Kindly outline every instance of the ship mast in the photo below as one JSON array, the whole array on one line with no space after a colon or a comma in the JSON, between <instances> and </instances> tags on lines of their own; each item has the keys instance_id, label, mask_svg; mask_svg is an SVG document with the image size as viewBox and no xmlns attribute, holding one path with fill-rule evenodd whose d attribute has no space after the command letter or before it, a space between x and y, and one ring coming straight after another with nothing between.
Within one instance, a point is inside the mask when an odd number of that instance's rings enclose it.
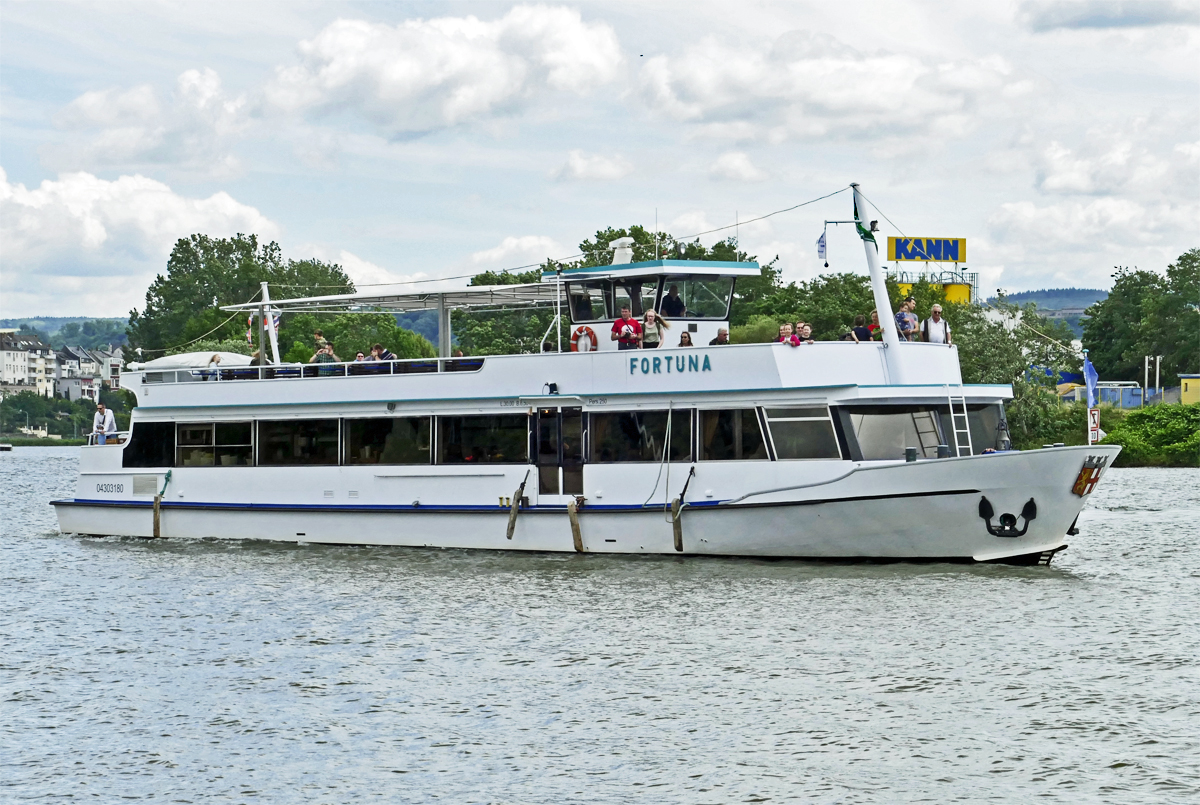
<instances>
[{"instance_id":1,"label":"ship mast","mask_svg":"<svg viewBox=\"0 0 1200 805\"><path fill-rule=\"evenodd\" d=\"M878 247L872 227L864 225L860 212L864 207L864 200L857 183L852 183L854 214L856 228L863 242L870 275L873 294L880 325L883 332L883 341L885 352L885 360L891 383L902 383L903 374L900 363L898 350L900 343L897 332L894 314L891 307L884 274L879 259Z\"/></svg>"}]
</instances>

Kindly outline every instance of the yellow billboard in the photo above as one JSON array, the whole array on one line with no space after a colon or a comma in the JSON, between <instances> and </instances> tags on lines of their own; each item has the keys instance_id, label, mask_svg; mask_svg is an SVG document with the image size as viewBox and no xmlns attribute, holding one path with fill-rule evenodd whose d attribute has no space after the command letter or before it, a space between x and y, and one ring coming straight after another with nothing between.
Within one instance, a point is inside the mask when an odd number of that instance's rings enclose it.
<instances>
[{"instance_id":1,"label":"yellow billboard","mask_svg":"<svg viewBox=\"0 0 1200 805\"><path fill-rule=\"evenodd\" d=\"M918 261L923 262L936 261L957 263L966 261L966 238L958 238L888 237L888 261Z\"/></svg>"}]
</instances>

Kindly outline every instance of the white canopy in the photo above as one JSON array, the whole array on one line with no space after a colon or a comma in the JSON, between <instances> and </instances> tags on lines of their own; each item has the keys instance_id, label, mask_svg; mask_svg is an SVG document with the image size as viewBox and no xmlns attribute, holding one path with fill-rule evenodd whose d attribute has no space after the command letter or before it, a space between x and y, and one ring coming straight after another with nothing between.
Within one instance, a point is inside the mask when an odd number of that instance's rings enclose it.
<instances>
[{"instance_id":1,"label":"white canopy","mask_svg":"<svg viewBox=\"0 0 1200 805\"><path fill-rule=\"evenodd\" d=\"M250 365L252 360L249 356L228 352L191 352L165 356L140 364L129 363L131 369L147 369L152 371L193 368L206 368L215 354L220 356L220 366L224 368Z\"/></svg>"}]
</instances>

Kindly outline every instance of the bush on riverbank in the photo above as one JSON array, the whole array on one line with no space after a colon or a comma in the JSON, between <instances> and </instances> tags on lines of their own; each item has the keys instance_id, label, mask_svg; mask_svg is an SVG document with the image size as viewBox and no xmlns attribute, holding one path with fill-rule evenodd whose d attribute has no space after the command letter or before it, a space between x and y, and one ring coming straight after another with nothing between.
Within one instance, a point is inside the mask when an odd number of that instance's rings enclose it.
<instances>
[{"instance_id":1,"label":"bush on riverbank","mask_svg":"<svg viewBox=\"0 0 1200 805\"><path fill-rule=\"evenodd\" d=\"M1114 466L1200 467L1200 404L1163 404L1136 409L1129 412L1119 424L1110 431L1102 444L1120 444L1124 448Z\"/></svg>"},{"instance_id":2,"label":"bush on riverbank","mask_svg":"<svg viewBox=\"0 0 1200 805\"><path fill-rule=\"evenodd\" d=\"M37 447L44 446L51 447L80 446L86 444L86 439L77 439L71 438L55 439L20 436L9 436L0 434L0 443L8 444L14 447Z\"/></svg>"}]
</instances>

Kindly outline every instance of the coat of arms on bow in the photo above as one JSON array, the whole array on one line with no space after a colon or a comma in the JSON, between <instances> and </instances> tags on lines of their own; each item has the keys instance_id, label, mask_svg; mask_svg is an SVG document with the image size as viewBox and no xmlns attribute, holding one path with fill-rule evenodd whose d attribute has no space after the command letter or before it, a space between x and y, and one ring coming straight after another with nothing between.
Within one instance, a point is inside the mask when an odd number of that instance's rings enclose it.
<instances>
[{"instance_id":1,"label":"coat of arms on bow","mask_svg":"<svg viewBox=\"0 0 1200 805\"><path fill-rule=\"evenodd\" d=\"M1102 456L1088 456L1085 461L1078 475L1072 488L1072 492L1081 497L1091 494L1099 480L1104 469L1108 462L1108 457Z\"/></svg>"}]
</instances>

